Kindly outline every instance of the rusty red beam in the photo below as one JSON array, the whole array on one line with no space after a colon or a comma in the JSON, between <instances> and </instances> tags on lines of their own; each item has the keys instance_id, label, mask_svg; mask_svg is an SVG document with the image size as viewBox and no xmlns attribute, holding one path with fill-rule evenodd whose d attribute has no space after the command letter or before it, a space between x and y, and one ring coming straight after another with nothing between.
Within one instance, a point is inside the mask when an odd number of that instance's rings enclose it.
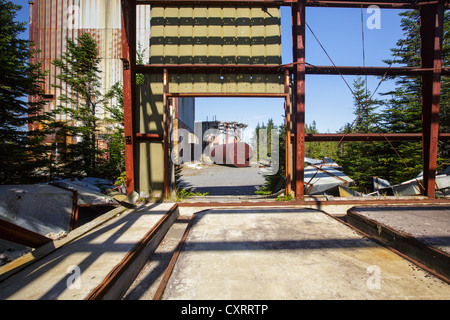
<instances>
[{"instance_id":1,"label":"rusty red beam","mask_svg":"<svg viewBox=\"0 0 450 320\"><path fill-rule=\"evenodd\" d=\"M306 74L317 75L360 75L383 76L385 75L390 76L420 76L427 73L431 73L436 70L432 68L399 67L370 67L348 66L316 66L306 65ZM444 75L450 75L450 68L442 68L441 72Z\"/></svg>"},{"instance_id":2,"label":"rusty red beam","mask_svg":"<svg viewBox=\"0 0 450 320\"><path fill-rule=\"evenodd\" d=\"M394 141L422 141L422 134L420 133L380 133L369 134L365 133L361 134L356 133L350 134L343 134L338 133L334 134L305 134L305 142L325 142L352 141L387 141L385 140ZM450 140L450 133L440 133L437 139L446 141ZM292 140L295 136L291 134Z\"/></svg>"},{"instance_id":3,"label":"rusty red beam","mask_svg":"<svg viewBox=\"0 0 450 320\"><path fill-rule=\"evenodd\" d=\"M135 136L135 121L136 99L136 72L135 68L136 62L136 0L121 0L122 12L122 32L123 68L123 93L124 115L125 147L125 156L126 178L127 194L130 194L135 188L135 148L134 144Z\"/></svg>"},{"instance_id":4,"label":"rusty red beam","mask_svg":"<svg viewBox=\"0 0 450 320\"><path fill-rule=\"evenodd\" d=\"M336 7L352 7L359 8L362 6L376 5L382 8L407 9L416 9L425 1L403 0L396 1L388 0L375 0L377 1L363 0L348 1L342 0L305 0L307 1L299 0L246 0L248 1L240 0L138 0L137 5L157 5L161 6L170 5L183 6L181 5L194 6L208 5L229 6L291 6L292 4L303 3L307 6ZM429 2L439 2L437 1L426 1Z\"/></svg>"},{"instance_id":5,"label":"rusty red beam","mask_svg":"<svg viewBox=\"0 0 450 320\"><path fill-rule=\"evenodd\" d=\"M227 64L221 65L213 64L197 65L163 64L141 65L136 65L136 72L143 74L162 73L165 68L169 73L180 74L193 74L197 73L218 74L274 74L278 73L281 75L286 70L294 72L296 63L282 65L233 65ZM306 74L313 75L364 75L381 76L385 75L390 76L419 76L426 73L431 73L435 70L431 68L399 67L372 67L350 66L314 66L306 64L305 69ZM441 68L442 75L450 75L450 68Z\"/></svg>"},{"instance_id":6,"label":"rusty red beam","mask_svg":"<svg viewBox=\"0 0 450 320\"><path fill-rule=\"evenodd\" d=\"M290 74L288 70L285 70L285 76L284 91L286 95L285 102L285 141L290 141L289 137L291 136L291 108L290 85ZM285 194L287 195L291 194L291 178L292 180L291 165L292 154L291 149L291 143L285 143L285 176L286 180L285 187Z\"/></svg>"},{"instance_id":7,"label":"rusty red beam","mask_svg":"<svg viewBox=\"0 0 450 320\"><path fill-rule=\"evenodd\" d=\"M28 247L37 248L53 240L42 235L9 222L4 220L0 220L0 238L11 242L20 244L24 245Z\"/></svg>"},{"instance_id":8,"label":"rusty red beam","mask_svg":"<svg viewBox=\"0 0 450 320\"><path fill-rule=\"evenodd\" d=\"M430 5L425 5L420 8L420 25L421 47L421 68L434 68L433 72L422 75L421 83L422 99L422 126L423 140L422 144L423 152L423 179L425 195L431 198L435 198L435 177L437 166L437 155L439 132L439 111L441 84L440 85L441 75L442 43L443 34L444 12L444 7L440 4L434 4Z\"/></svg>"},{"instance_id":9,"label":"rusty red beam","mask_svg":"<svg viewBox=\"0 0 450 320\"><path fill-rule=\"evenodd\" d=\"M270 98L284 98L288 95L285 93L251 93L253 92L245 93L238 92L220 93L202 93L198 92L200 93L168 93L167 96L168 98L172 98L195 97L242 97L255 98L259 97Z\"/></svg>"},{"instance_id":10,"label":"rusty red beam","mask_svg":"<svg viewBox=\"0 0 450 320\"><path fill-rule=\"evenodd\" d=\"M195 65L193 64L152 64L148 65L136 65L136 73L148 74L157 73L162 74L166 68L170 74L199 73L230 74L238 73L255 74L273 74L278 72L282 76L284 68L279 65L250 65L214 64Z\"/></svg>"},{"instance_id":11,"label":"rusty red beam","mask_svg":"<svg viewBox=\"0 0 450 320\"><path fill-rule=\"evenodd\" d=\"M294 79L293 94L293 106L292 110L294 123L293 130L294 135L293 150L293 154L295 190L295 196L298 201L304 199L304 166L305 144L305 56L305 27L306 23L305 16L305 2L301 3L297 3L292 6L292 20L293 54L293 60L295 64L293 75Z\"/></svg>"},{"instance_id":12,"label":"rusty red beam","mask_svg":"<svg viewBox=\"0 0 450 320\"><path fill-rule=\"evenodd\" d=\"M168 197L170 192L170 171L169 164L170 166L169 160L170 161L169 155L170 151L170 140L169 125L170 120L169 115L169 104L167 95L169 94L169 84L168 73L167 69L164 69L163 76L163 130L164 128L163 135L163 148L164 152L163 157L164 164L163 173L164 174L163 181L163 192L165 197Z\"/></svg>"},{"instance_id":13,"label":"rusty red beam","mask_svg":"<svg viewBox=\"0 0 450 320\"><path fill-rule=\"evenodd\" d=\"M138 133L136 134L135 135L135 141L163 141L164 138L163 135L158 134Z\"/></svg>"}]
</instances>

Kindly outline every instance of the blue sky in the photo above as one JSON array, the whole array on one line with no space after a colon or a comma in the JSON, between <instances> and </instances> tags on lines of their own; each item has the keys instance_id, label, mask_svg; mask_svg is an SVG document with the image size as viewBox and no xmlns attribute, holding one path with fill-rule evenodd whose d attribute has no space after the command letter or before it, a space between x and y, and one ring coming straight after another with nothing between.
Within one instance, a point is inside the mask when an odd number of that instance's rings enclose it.
<instances>
[{"instance_id":1,"label":"blue sky","mask_svg":"<svg viewBox=\"0 0 450 320\"><path fill-rule=\"evenodd\" d=\"M337 8L317 8L307 7L306 12L306 21L327 51L337 66L363 66L361 30L361 9ZM335 132L347 123L354 121L353 108L353 98L351 93L340 76L306 75L306 123L310 124L315 121L320 132L324 133ZM250 136L257 123L266 123L269 118L273 119L277 125L283 123L283 100L271 98L262 99L250 98L204 98L196 100L196 120L201 121L215 117L219 120L243 122L247 124L246 137ZM402 32L400 26L401 18L397 15L403 10L391 9L381 9L380 20L380 29L369 29L366 25L367 19L373 15L363 8L363 15L365 43L365 66L385 66L382 60L390 57L390 49L395 47L398 40L402 38ZM282 64L292 63L291 14L289 7L281 7L282 33ZM315 65L332 65L307 27L306 32L306 62ZM16 18L20 21L29 21L29 7L28 0L16 0L13 2L24 6ZM368 90L374 91L379 81L378 77L368 77ZM382 83L377 93L389 91L393 86L392 80ZM355 77L351 76L344 77L351 86ZM23 37L28 38L28 33L24 33Z\"/></svg>"},{"instance_id":2,"label":"blue sky","mask_svg":"<svg viewBox=\"0 0 450 320\"><path fill-rule=\"evenodd\" d=\"M308 8L306 10L306 20L311 29L327 51L334 63L338 66L363 66L361 19L361 9L337 8ZM353 97L350 91L340 76L306 75L306 123L310 124L315 121L320 132L324 133L335 132L347 123L354 121L353 108ZM277 125L282 124L284 120L283 100L279 99L223 98L217 99L196 99L196 117L198 121L210 119L215 115L218 120L243 122L247 124L246 139L250 137L257 123L267 123L267 119L272 118ZM364 9L363 14L365 46L365 66L387 66L381 61L390 57L390 49L395 47L398 40L403 38L400 25L401 17L397 16L402 10L386 9L381 9L380 20L380 29L369 29L366 24L367 19L373 15ZM291 23L291 13L289 7L281 7L282 25L282 59L283 65L292 62ZM306 62L315 65L331 65L330 61L307 28L306 33ZM386 81L381 84L377 93L390 91L394 85L392 81ZM380 79L376 77L368 77L368 88L371 92L376 88ZM344 76L347 82L352 85L355 76Z\"/></svg>"}]
</instances>

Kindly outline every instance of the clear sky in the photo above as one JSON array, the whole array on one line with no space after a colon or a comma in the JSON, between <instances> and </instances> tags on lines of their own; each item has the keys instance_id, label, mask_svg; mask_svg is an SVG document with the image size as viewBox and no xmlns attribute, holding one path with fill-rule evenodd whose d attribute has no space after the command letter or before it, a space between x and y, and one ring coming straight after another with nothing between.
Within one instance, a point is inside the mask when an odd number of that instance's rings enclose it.
<instances>
[{"instance_id":1,"label":"clear sky","mask_svg":"<svg viewBox=\"0 0 450 320\"><path fill-rule=\"evenodd\" d=\"M400 23L401 18L397 15L403 10L393 9L380 9L380 29L369 29L366 24L367 20L373 17L373 13L363 9L363 25L361 21L361 9L339 8L318 8L306 7L306 21L337 66L363 66L362 41L362 24L364 28L365 62L366 66L387 66L381 61L390 57L390 49L395 47L398 40L403 38ZM353 108L353 98L351 93L340 76L306 75L306 123L310 124L315 121L320 132L324 133L337 131L347 123L354 121ZM245 137L250 137L257 123L266 123L270 117L278 125L283 123L283 100L271 98L262 99L250 98L203 98L196 101L196 121L210 120L214 117L223 121L236 121L248 124ZM289 7L281 7L282 35L282 64L292 63L291 12ZM332 65L310 32L306 27L306 62L315 65ZM28 0L13 0L24 8L19 13L17 19L21 21L29 21L29 7ZM368 77L368 90L374 91L379 81L379 77ZM377 93L389 91L393 86L393 82L386 81L382 83ZM351 86L355 77L351 76L344 77ZM27 31L23 36L28 37Z\"/></svg>"},{"instance_id":2,"label":"clear sky","mask_svg":"<svg viewBox=\"0 0 450 320\"><path fill-rule=\"evenodd\" d=\"M316 8L306 7L306 21L337 66L363 66L361 17L361 9L339 8ZM335 132L347 123L354 121L353 108L353 97L350 91L340 76L306 75L306 123L310 124L315 121L320 132L324 133ZM210 98L196 100L196 121L202 121L216 116L218 120L243 122L247 124L246 138L250 137L257 123L267 123L267 119L272 118L277 125L282 124L284 120L283 100L270 98L263 99L243 98ZM363 9L363 15L365 58L365 66L387 66L381 60L391 58L390 49L396 47L396 42L403 38L400 24L401 18L397 15L402 11L395 9L380 9L380 29L368 29L366 22L374 14ZM282 27L282 64L292 63L291 12L289 7L281 7ZM306 27L306 62L315 65L332 65L310 31ZM373 92L381 79L372 76L368 78L368 89ZM376 93L389 91L393 86L393 82L386 81L382 83ZM355 76L344 76L351 87Z\"/></svg>"}]
</instances>

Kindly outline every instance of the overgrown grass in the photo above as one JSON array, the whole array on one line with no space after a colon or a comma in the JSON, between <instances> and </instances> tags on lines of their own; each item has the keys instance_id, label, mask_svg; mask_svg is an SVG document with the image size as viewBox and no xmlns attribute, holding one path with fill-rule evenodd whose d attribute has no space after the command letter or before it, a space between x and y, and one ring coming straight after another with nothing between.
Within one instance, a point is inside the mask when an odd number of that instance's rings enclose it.
<instances>
[{"instance_id":1,"label":"overgrown grass","mask_svg":"<svg viewBox=\"0 0 450 320\"><path fill-rule=\"evenodd\" d=\"M293 195L290 193L287 195L281 195L276 198L276 201L291 201L293 199Z\"/></svg>"},{"instance_id":2,"label":"overgrown grass","mask_svg":"<svg viewBox=\"0 0 450 320\"><path fill-rule=\"evenodd\" d=\"M178 202L189 198L193 196L206 196L210 193L206 192L204 193L196 192L192 192L191 190L181 188L183 189L178 189L175 194L176 201Z\"/></svg>"}]
</instances>

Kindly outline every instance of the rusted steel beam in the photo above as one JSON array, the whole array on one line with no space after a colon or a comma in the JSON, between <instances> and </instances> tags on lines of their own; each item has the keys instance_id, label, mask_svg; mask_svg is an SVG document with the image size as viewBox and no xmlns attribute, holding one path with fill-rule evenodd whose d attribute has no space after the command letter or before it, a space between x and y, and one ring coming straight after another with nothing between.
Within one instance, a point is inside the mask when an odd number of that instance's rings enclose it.
<instances>
[{"instance_id":1,"label":"rusted steel beam","mask_svg":"<svg viewBox=\"0 0 450 320\"><path fill-rule=\"evenodd\" d=\"M164 137L162 135L158 134L149 134L137 133L135 136L135 140L138 141L163 141L164 139Z\"/></svg>"},{"instance_id":2,"label":"rusted steel beam","mask_svg":"<svg viewBox=\"0 0 450 320\"><path fill-rule=\"evenodd\" d=\"M168 93L167 96L169 98L195 97L247 97L251 98L253 97L276 98L285 98L287 95L284 93L250 93L231 92L229 93Z\"/></svg>"},{"instance_id":3,"label":"rusted steel beam","mask_svg":"<svg viewBox=\"0 0 450 320\"><path fill-rule=\"evenodd\" d=\"M123 71L123 93L124 115L125 147L126 184L127 188L127 194L130 194L135 188L135 148L134 144L135 136L135 121L136 97L136 72L135 68L136 62L136 0L121 0L122 12L122 44L124 68Z\"/></svg>"},{"instance_id":4,"label":"rusted steel beam","mask_svg":"<svg viewBox=\"0 0 450 320\"><path fill-rule=\"evenodd\" d=\"M77 228L79 209L79 207L84 206L78 204L78 191L73 189L62 186L59 185L54 183L50 183L50 185L72 192L73 195L72 200L72 209L70 225L69 231L73 231Z\"/></svg>"},{"instance_id":5,"label":"rusted steel beam","mask_svg":"<svg viewBox=\"0 0 450 320\"><path fill-rule=\"evenodd\" d=\"M165 68L171 73L178 74L212 73L219 74L231 74L235 73L244 74L281 74L287 69L293 72L295 68L295 63L283 65L217 65L213 64L207 65L188 65L168 64L136 65L136 72L144 74L151 73L162 73ZM349 66L318 66L306 65L305 70L306 74L315 75L366 75L381 76L385 75L392 76L419 76L425 73L431 73L433 68L395 67L371 67ZM450 75L450 68L441 68L442 75Z\"/></svg>"},{"instance_id":6,"label":"rusted steel beam","mask_svg":"<svg viewBox=\"0 0 450 320\"><path fill-rule=\"evenodd\" d=\"M442 40L443 36L444 8L442 4L434 4L421 6L420 13L421 57L421 68L434 68L432 73L422 75L421 87L422 95L422 126L423 140L422 144L423 148L423 179L425 195L431 198L435 198L435 177L437 166L437 155L439 132L439 110L441 85L440 84L441 76Z\"/></svg>"},{"instance_id":7,"label":"rusted steel beam","mask_svg":"<svg viewBox=\"0 0 450 320\"><path fill-rule=\"evenodd\" d=\"M188 64L184 65L176 64L153 64L149 65L136 65L136 72L144 74L149 73L162 73L164 69L167 69L169 73L173 74L196 73L205 73L228 74L238 73L243 74L271 74L278 73L283 74L284 67L277 65L232 65L228 64L220 65L214 64L196 65Z\"/></svg>"},{"instance_id":8,"label":"rusted steel beam","mask_svg":"<svg viewBox=\"0 0 450 320\"><path fill-rule=\"evenodd\" d=\"M390 141L422 141L422 133L394 133L372 134L338 134L305 134L305 142L315 142L344 141L386 141L386 139ZM440 133L438 140L450 140L450 133ZM291 134L292 140L295 136Z\"/></svg>"},{"instance_id":9,"label":"rusted steel beam","mask_svg":"<svg viewBox=\"0 0 450 320\"><path fill-rule=\"evenodd\" d=\"M381 76L385 75L390 76L419 76L427 73L431 73L435 70L432 68L425 68L403 67L369 67L347 66L316 66L306 65L306 74L317 75L325 74L334 75L366 75ZM441 72L444 75L450 75L450 68L442 68Z\"/></svg>"},{"instance_id":10,"label":"rusted steel beam","mask_svg":"<svg viewBox=\"0 0 450 320\"><path fill-rule=\"evenodd\" d=\"M291 136L291 104L290 99L291 101L290 92L290 74L288 70L285 70L285 78L284 91L286 95L285 102L285 141L290 141L289 137ZM286 180L285 185L285 194L287 195L291 194L291 175L292 177L291 168L291 154L292 156L291 147L291 143L285 143L285 176Z\"/></svg>"},{"instance_id":11,"label":"rusted steel beam","mask_svg":"<svg viewBox=\"0 0 450 320\"><path fill-rule=\"evenodd\" d=\"M163 148L164 152L163 157L164 166L163 171L164 176L163 179L163 188L164 196L168 198L170 191L170 176L169 165L170 167L169 159L170 145L169 120L170 122L169 113L169 102L167 96L169 92L169 86L168 73L167 69L164 69L163 76L163 131L164 129L163 136Z\"/></svg>"},{"instance_id":12,"label":"rusted steel beam","mask_svg":"<svg viewBox=\"0 0 450 320\"><path fill-rule=\"evenodd\" d=\"M297 3L292 6L292 26L293 48L293 59L295 64L293 93L294 97L293 111L294 117L294 125L293 129L294 137L294 162L295 196L297 200L302 200L304 196L304 166L305 144L305 22L305 3Z\"/></svg>"},{"instance_id":13,"label":"rusted steel beam","mask_svg":"<svg viewBox=\"0 0 450 320\"><path fill-rule=\"evenodd\" d=\"M53 240L42 235L9 222L4 220L0 220L0 238L11 242L24 245L28 247L37 248Z\"/></svg>"},{"instance_id":14,"label":"rusted steel beam","mask_svg":"<svg viewBox=\"0 0 450 320\"><path fill-rule=\"evenodd\" d=\"M400 0L396 1L388 0L375 0L377 1L363 0L348 1L342 0L275 0L196 0L137 0L138 5L156 5L160 6L169 5L183 6L181 5L192 6L196 5L199 6L203 5L234 6L289 6L295 3L303 3L307 6L338 7L353 7L360 8L361 6L365 7L371 5L376 5L381 8L414 9L418 7L422 1L406 0ZM438 2L436 1L428 1L431 2Z\"/></svg>"}]
</instances>

